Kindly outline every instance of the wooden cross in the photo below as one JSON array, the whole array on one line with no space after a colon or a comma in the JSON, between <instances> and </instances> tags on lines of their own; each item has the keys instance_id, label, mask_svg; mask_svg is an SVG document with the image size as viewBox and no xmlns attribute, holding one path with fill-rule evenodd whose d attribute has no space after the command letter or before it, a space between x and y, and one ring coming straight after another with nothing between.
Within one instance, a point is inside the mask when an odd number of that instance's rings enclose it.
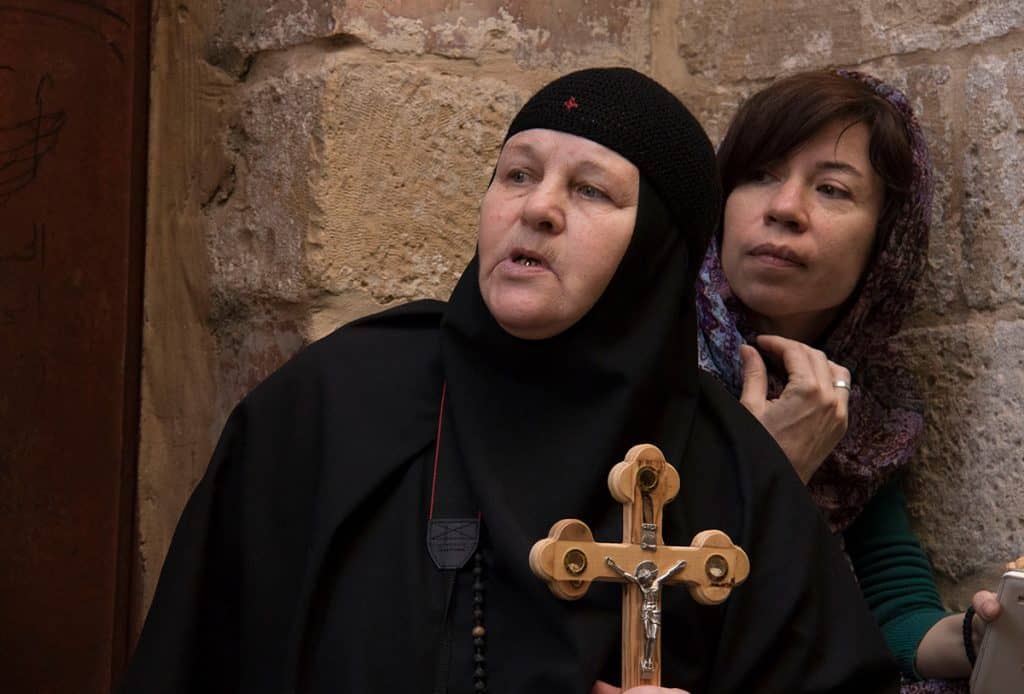
<instances>
[{"instance_id":1,"label":"wooden cross","mask_svg":"<svg viewBox=\"0 0 1024 694\"><path fill-rule=\"evenodd\" d=\"M697 533L690 546L665 546L662 535L662 506L674 499L679 489L679 475L655 445L641 444L630 449L624 461L613 467L607 480L612 497L623 504L623 543L596 543L589 527L578 519L565 519L554 524L547 537L534 544L530 554L530 568L560 598L572 600L584 596L593 580L623 582L622 643L622 689L643 685L660 686L660 588L667 584L685 584L696 601L702 604L719 604L727 598L732 588L746 580L750 567L748 557L723 531L709 530Z\"/></svg>"}]
</instances>

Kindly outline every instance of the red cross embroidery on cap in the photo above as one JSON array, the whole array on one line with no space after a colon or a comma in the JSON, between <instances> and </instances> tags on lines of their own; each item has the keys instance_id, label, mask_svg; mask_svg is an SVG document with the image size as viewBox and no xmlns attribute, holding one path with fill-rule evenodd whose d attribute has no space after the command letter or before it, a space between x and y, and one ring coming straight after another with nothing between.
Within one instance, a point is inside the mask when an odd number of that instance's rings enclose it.
<instances>
[{"instance_id":1,"label":"red cross embroidery on cap","mask_svg":"<svg viewBox=\"0 0 1024 694\"><path fill-rule=\"evenodd\" d=\"M579 108L579 103L574 99L576 98L572 96L563 103L564 107L566 111L570 111L575 108Z\"/></svg>"}]
</instances>

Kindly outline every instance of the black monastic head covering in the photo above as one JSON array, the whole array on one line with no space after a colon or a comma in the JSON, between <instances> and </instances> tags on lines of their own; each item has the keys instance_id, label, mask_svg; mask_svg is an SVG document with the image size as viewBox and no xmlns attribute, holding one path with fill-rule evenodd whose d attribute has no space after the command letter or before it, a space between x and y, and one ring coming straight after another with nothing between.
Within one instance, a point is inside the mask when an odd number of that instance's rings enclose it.
<instances>
[{"instance_id":1,"label":"black monastic head covering","mask_svg":"<svg viewBox=\"0 0 1024 694\"><path fill-rule=\"evenodd\" d=\"M595 587L587 597L592 609L572 608L553 597L527 566L528 549L560 518L582 518L605 540L621 537L621 506L610 497L605 478L633 444L648 442L660 446L669 461L679 462L686 447L697 401L696 333L693 284L698 264L718 216L720 203L712 144L690 112L662 86L631 69L613 68L578 71L554 81L529 100L510 127L509 136L530 128L546 128L586 137L623 155L638 167L641 177L636 224L627 251L603 295L585 316L559 335L543 340L522 340L505 332L487 310L478 285L478 257L471 261L452 294L442 322L442 359L447 392L440 446L439 478L464 477L468 488L468 508L439 493L437 514L457 516L479 511L483 518L484 546L490 563L488 633L495 635L487 647L514 657L526 632L555 643L579 640L572 630L589 629L588 645L601 654L585 662L615 662L617 640L618 588ZM608 628L595 630L595 614ZM542 624L521 624L523 619L542 619ZM596 614L593 602L606 601Z\"/></svg>"}]
</instances>

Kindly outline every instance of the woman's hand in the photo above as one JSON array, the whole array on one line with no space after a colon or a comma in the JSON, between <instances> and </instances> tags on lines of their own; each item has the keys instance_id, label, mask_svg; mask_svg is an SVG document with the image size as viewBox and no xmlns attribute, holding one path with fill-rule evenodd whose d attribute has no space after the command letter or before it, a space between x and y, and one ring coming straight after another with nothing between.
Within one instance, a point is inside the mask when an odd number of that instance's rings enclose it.
<instances>
[{"instance_id":1,"label":"woman's hand","mask_svg":"<svg viewBox=\"0 0 1024 694\"><path fill-rule=\"evenodd\" d=\"M972 634L975 653L977 653L987 626L993 622L1000 616L1002 609L996 593L984 590L976 592L971 602L975 610L975 616L972 623Z\"/></svg>"},{"instance_id":2,"label":"woman's hand","mask_svg":"<svg viewBox=\"0 0 1024 694\"><path fill-rule=\"evenodd\" d=\"M623 692L620 688L601 681L597 681L592 689L591 694L689 694L685 691L680 689L674 689L651 686L645 686L635 687Z\"/></svg>"},{"instance_id":3,"label":"woman's hand","mask_svg":"<svg viewBox=\"0 0 1024 694\"><path fill-rule=\"evenodd\" d=\"M915 669L923 678L960 679L969 677L972 669L964 648L962 627L965 614L961 613L940 619L925 635L918 647L915 662ZM972 604L976 612L972 621L972 638L975 654L979 651L986 626L996 620L1002 611L995 593L988 591L979 591L973 596Z\"/></svg>"},{"instance_id":4,"label":"woman's hand","mask_svg":"<svg viewBox=\"0 0 1024 694\"><path fill-rule=\"evenodd\" d=\"M850 374L847 369L830 361L824 353L797 341L777 336L763 335L757 337L758 346L781 361L787 373L787 384L778 399L767 399L768 378L765 363L756 349L748 345L740 346L740 355L743 365L743 387L740 402L755 416L774 438L788 458L805 485L845 434L847 428L849 389L834 386L839 379L850 383Z\"/></svg>"}]
</instances>

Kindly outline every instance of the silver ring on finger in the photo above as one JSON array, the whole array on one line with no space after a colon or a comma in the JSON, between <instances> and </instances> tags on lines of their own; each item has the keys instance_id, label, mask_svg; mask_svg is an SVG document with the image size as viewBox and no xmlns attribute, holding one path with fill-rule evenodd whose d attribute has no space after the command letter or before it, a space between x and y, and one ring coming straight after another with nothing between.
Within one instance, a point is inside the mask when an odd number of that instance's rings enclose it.
<instances>
[{"instance_id":1,"label":"silver ring on finger","mask_svg":"<svg viewBox=\"0 0 1024 694\"><path fill-rule=\"evenodd\" d=\"M849 382L842 379L838 379L833 382L833 386L836 388L841 388L845 389L850 392L851 386Z\"/></svg>"}]
</instances>

